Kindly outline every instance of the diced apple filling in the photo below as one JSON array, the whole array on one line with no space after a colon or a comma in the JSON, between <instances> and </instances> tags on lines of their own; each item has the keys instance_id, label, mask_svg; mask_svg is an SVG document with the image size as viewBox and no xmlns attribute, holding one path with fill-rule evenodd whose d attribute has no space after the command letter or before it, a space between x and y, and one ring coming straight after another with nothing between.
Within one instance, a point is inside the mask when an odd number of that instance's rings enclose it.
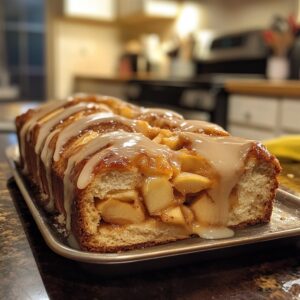
<instances>
[{"instance_id":1,"label":"diced apple filling","mask_svg":"<svg viewBox=\"0 0 300 300\"><path fill-rule=\"evenodd\" d=\"M216 224L216 223L218 219L218 212L216 203L206 194L204 193L201 195L196 199L194 201L190 207L194 214L196 219L199 223L206 224Z\"/></svg>"},{"instance_id":2,"label":"diced apple filling","mask_svg":"<svg viewBox=\"0 0 300 300\"><path fill-rule=\"evenodd\" d=\"M181 170L184 172L189 172L198 173L198 171L202 169L204 165L204 159L201 157L194 155L193 155L186 151L183 150L178 152L179 156L179 160L181 161Z\"/></svg>"},{"instance_id":3,"label":"diced apple filling","mask_svg":"<svg viewBox=\"0 0 300 300\"><path fill-rule=\"evenodd\" d=\"M108 198L117 200L125 202L129 202L133 203L137 201L138 199L138 192L135 190L124 190L122 191L112 192L107 195Z\"/></svg>"},{"instance_id":4,"label":"diced apple filling","mask_svg":"<svg viewBox=\"0 0 300 300\"><path fill-rule=\"evenodd\" d=\"M181 172L188 172L204 176L214 181L218 180L218 175L214 168L211 165L206 159L198 155L191 153L187 150L185 149L181 149L183 150L178 151L178 158L181 163Z\"/></svg>"},{"instance_id":5,"label":"diced apple filling","mask_svg":"<svg viewBox=\"0 0 300 300\"><path fill-rule=\"evenodd\" d=\"M169 208L161 213L160 217L163 222L178 225L186 225L186 222L184 216L180 207L178 205L177 207L173 207Z\"/></svg>"},{"instance_id":6,"label":"diced apple filling","mask_svg":"<svg viewBox=\"0 0 300 300\"><path fill-rule=\"evenodd\" d=\"M148 177L145 181L142 190L146 207L150 215L155 215L165 209L173 205L174 203L174 199L173 190L172 186L167 177L160 176L154 177Z\"/></svg>"},{"instance_id":7,"label":"diced apple filling","mask_svg":"<svg viewBox=\"0 0 300 300\"><path fill-rule=\"evenodd\" d=\"M168 146L170 149L175 150L179 149L181 145L180 141L178 136L171 136L169 137L165 137L161 139L160 143Z\"/></svg>"},{"instance_id":8,"label":"diced apple filling","mask_svg":"<svg viewBox=\"0 0 300 300\"><path fill-rule=\"evenodd\" d=\"M191 227L194 221L211 224L216 218L216 206L206 193L197 194L211 186L211 180L203 176L187 172L182 172L174 178L173 183L165 176L152 176L145 179L141 189L142 195L139 195L138 190L119 190L113 191L107 194L104 200L99 199L95 201L95 207L99 212L102 220L108 223L122 225L143 222L146 218L145 212L147 211L149 215L158 218L165 223L183 226ZM194 200L190 207L183 205L187 194L193 194ZM145 207L140 202L142 196ZM178 197L182 197L183 201L178 201Z\"/></svg>"},{"instance_id":9,"label":"diced apple filling","mask_svg":"<svg viewBox=\"0 0 300 300\"><path fill-rule=\"evenodd\" d=\"M194 220L194 215L190 208L184 205L182 205L181 208L183 214L187 225L191 226Z\"/></svg>"},{"instance_id":10,"label":"diced apple filling","mask_svg":"<svg viewBox=\"0 0 300 300\"><path fill-rule=\"evenodd\" d=\"M145 215L141 205L137 203L132 204L113 199L109 199L104 201L97 207L100 213L101 217L105 222L120 225L136 223L142 223L145 219Z\"/></svg>"},{"instance_id":11,"label":"diced apple filling","mask_svg":"<svg viewBox=\"0 0 300 300\"><path fill-rule=\"evenodd\" d=\"M176 176L173 182L176 189L184 195L192 193L196 193L208 188L211 186L211 181L207 178L203 176L200 175L187 172L183 172Z\"/></svg>"}]
</instances>

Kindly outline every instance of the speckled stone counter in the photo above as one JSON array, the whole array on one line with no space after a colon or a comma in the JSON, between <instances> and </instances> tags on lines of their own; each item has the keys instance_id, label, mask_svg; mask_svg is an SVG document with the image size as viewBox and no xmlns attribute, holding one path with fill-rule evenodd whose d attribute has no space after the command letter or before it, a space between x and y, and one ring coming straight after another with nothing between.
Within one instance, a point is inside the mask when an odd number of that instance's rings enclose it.
<instances>
[{"instance_id":1,"label":"speckled stone counter","mask_svg":"<svg viewBox=\"0 0 300 300\"><path fill-rule=\"evenodd\" d=\"M10 174L7 163L1 162L0 165L0 299L37 299L47 297L35 260L23 228L26 227L32 226L31 219L30 221L23 219L23 213L18 206L14 203L7 187L8 181L7 179Z\"/></svg>"},{"instance_id":2,"label":"speckled stone counter","mask_svg":"<svg viewBox=\"0 0 300 300\"><path fill-rule=\"evenodd\" d=\"M13 179L10 179L10 172L6 163L1 161L0 166L0 299L75 299L221 299L300 299L300 240L295 238L275 241L256 245L237 248L233 251L224 251L224 256L221 251L215 258L168 269L129 275L117 278L106 278L85 271L76 263L63 258L52 252L45 244L33 220Z\"/></svg>"}]
</instances>

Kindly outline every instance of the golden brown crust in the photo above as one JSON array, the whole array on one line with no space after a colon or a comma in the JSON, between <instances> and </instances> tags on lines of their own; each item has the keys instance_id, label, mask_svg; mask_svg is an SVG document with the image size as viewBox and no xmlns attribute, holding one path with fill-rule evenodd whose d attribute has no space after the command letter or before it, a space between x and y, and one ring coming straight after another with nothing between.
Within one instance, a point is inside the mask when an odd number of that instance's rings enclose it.
<instances>
[{"instance_id":1,"label":"golden brown crust","mask_svg":"<svg viewBox=\"0 0 300 300\"><path fill-rule=\"evenodd\" d=\"M83 206L81 202L83 201L84 197L80 197L80 191L78 197L74 200L72 210L72 225L73 233L79 242L81 249L92 252L111 253L115 253L124 251L135 250L144 248L148 247L161 245L189 238L188 236L185 238L174 238L165 240L160 242L154 241L142 243L137 243L133 245L124 245L116 247L103 246L95 245L91 242L93 235L88 233L87 226L83 217L82 208ZM115 225L110 225L114 231L114 227L122 231L123 226Z\"/></svg>"},{"instance_id":2,"label":"golden brown crust","mask_svg":"<svg viewBox=\"0 0 300 300\"><path fill-rule=\"evenodd\" d=\"M114 121L109 123L94 124L93 126L88 127L77 136L69 140L64 146L62 156L64 158L55 163L52 159L51 176L53 191L53 197L55 200L55 207L59 213L65 213L64 202L64 184L63 179L67 161L70 156L82 146L75 143L88 132L92 132L105 133L118 130L122 130L126 132L135 132L134 128ZM184 238L185 237L169 238L162 241L154 241L116 247L94 245L92 242L93 234L89 233L82 209L85 198L84 191L76 188L74 200L72 203L72 229L75 237L77 238L82 249L94 252L115 252L142 248L167 243ZM262 144L253 144L247 156L247 160L255 159L257 165L268 165L269 174L268 175L272 184L268 196L264 201L263 215L257 218L232 226L232 228L241 228L260 223L266 223L270 221L275 193L278 186L277 176L280 171L280 166L278 160L267 151ZM41 192L49 195L49 191L46 173L46 169L40 157L37 157L34 146L36 142L38 133L40 129L39 125L35 125L29 133L29 142L25 146L25 157L21 157L21 161L25 160L27 162L29 177L30 181L40 188ZM125 103L113 98L92 96L75 96L73 102L67 102L64 106L65 108L81 101L88 102L92 102L104 104L114 112L123 116L131 118L146 119L141 116L142 110L135 106ZM111 160L107 159L101 160L94 170L95 174L101 171L108 170L127 170L138 165L137 161L133 162L124 161L124 158L115 158ZM156 125L173 130L176 136L176 130L180 132L180 128L174 122L171 127L169 120L160 119L158 115L152 115L146 120L152 125ZM62 122L56 125L53 129L63 129L77 119L97 111L97 108L92 108L74 114ZM18 137L20 146L20 132L25 123L34 115L35 110L30 110L16 118L16 124ZM199 131L203 134L214 136L227 136L228 132L212 128L205 128ZM71 174L70 180L75 182L86 161L80 161ZM52 139L49 145L49 149L54 149L57 138L57 134ZM189 145L187 144L182 146L189 150ZM152 132L160 132L160 128L156 129ZM107 163L113 161L112 165ZM40 180L41 186L38 185Z\"/></svg>"},{"instance_id":3,"label":"golden brown crust","mask_svg":"<svg viewBox=\"0 0 300 300\"><path fill-rule=\"evenodd\" d=\"M257 165L264 165L268 164L273 167L267 168L270 172L268 175L272 183L272 187L269 191L269 195L267 199L265 199L264 206L264 210L263 208L264 214L259 218L253 219L246 222L243 222L234 226L231 226L231 228L239 229L247 227L253 225L270 222L276 191L279 185L277 177L281 171L281 167L277 158L268 152L264 145L258 143L253 145L248 154L246 159L253 159L257 160Z\"/></svg>"}]
</instances>

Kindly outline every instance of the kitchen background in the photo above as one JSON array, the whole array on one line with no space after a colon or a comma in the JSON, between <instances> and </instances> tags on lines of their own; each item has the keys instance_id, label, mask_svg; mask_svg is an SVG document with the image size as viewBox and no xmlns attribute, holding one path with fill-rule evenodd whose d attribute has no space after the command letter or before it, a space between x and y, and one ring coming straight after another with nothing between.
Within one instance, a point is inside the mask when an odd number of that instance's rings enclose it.
<instances>
[{"instance_id":1,"label":"kitchen background","mask_svg":"<svg viewBox=\"0 0 300 300\"><path fill-rule=\"evenodd\" d=\"M174 1L160 0L1 0L0 5L0 133L14 131L13 120L15 115L46 100L62 99L76 92L100 93L114 96L146 106L164 106L180 112L187 118L208 120L218 123L235 135L262 140L285 134L299 133L300 91L300 13L298 0L225 0ZM14 141L13 135L4 135Z\"/></svg>"}]
</instances>

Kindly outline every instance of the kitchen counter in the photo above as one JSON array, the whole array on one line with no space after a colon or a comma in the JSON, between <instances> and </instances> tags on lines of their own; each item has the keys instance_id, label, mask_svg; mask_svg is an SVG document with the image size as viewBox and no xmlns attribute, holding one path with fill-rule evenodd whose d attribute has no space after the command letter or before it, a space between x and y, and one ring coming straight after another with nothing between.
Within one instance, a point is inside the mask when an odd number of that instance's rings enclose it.
<instances>
[{"instance_id":1,"label":"kitchen counter","mask_svg":"<svg viewBox=\"0 0 300 300\"><path fill-rule=\"evenodd\" d=\"M300 99L300 81L294 80L290 80L276 81L260 79L258 80L229 80L225 82L225 88L229 93L236 94L242 94L255 95L266 96L285 97L296 98Z\"/></svg>"},{"instance_id":2,"label":"kitchen counter","mask_svg":"<svg viewBox=\"0 0 300 300\"><path fill-rule=\"evenodd\" d=\"M223 89L223 76L215 77L205 76L190 78L160 77L148 75L133 77L122 77L116 76L110 77L82 75L76 75L74 78L74 87L73 92L78 93L87 93L108 95L129 101L142 106L151 107L161 107L177 111L188 119L204 119L218 124L226 128L227 106L227 96Z\"/></svg>"},{"instance_id":3,"label":"kitchen counter","mask_svg":"<svg viewBox=\"0 0 300 300\"><path fill-rule=\"evenodd\" d=\"M146 81L151 82L149 81L170 82L196 82L203 81L207 79L206 77L194 77L190 78L165 76L160 76L149 74L144 74L133 76L121 76L117 75L111 76L87 75L84 75L78 74L76 76L75 74L75 79L80 80L93 80L107 82L122 82L124 83L132 81Z\"/></svg>"},{"instance_id":4,"label":"kitchen counter","mask_svg":"<svg viewBox=\"0 0 300 300\"><path fill-rule=\"evenodd\" d=\"M160 76L148 74L133 76L125 77L127 76L117 76L119 75L111 76L87 75L82 75L78 74L74 76L74 83L75 89L78 89L78 86L81 86L87 83L95 83L118 84L124 84L136 82L151 84L156 84L172 86L176 86L178 87L183 86L185 87L187 86L204 85L212 84L211 77L207 76L191 77L191 78L164 76ZM218 79L213 83L217 84L220 83Z\"/></svg>"},{"instance_id":5,"label":"kitchen counter","mask_svg":"<svg viewBox=\"0 0 300 300\"><path fill-rule=\"evenodd\" d=\"M4 160L3 152L0 152L0 279L0 299L75 299L243 299L299 299L300 293L300 238L286 239L249 246L240 247L228 251L222 250L212 259L203 259L197 263L183 265L169 269L142 273L118 278L100 277L84 270L75 262L66 259L54 253L47 247L40 234L11 175L8 165ZM11 137L8 141L15 139Z\"/></svg>"}]
</instances>

